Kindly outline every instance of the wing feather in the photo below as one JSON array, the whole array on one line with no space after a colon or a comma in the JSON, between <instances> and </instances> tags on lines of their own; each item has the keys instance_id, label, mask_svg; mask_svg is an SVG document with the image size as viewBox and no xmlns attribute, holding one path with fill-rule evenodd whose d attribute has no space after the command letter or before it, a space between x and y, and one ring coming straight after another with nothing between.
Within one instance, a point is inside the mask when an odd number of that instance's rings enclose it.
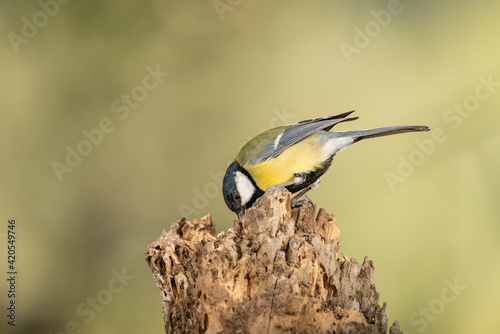
<instances>
[{"instance_id":1,"label":"wing feather","mask_svg":"<svg viewBox=\"0 0 500 334\"><path fill-rule=\"evenodd\" d=\"M245 146L249 145L248 149L243 148L240 152L237 157L238 162L243 166L247 163L253 165L271 159L278 157L285 149L295 144L320 131L328 131L336 124L341 122L354 120L359 117L347 117L355 111L350 111L342 114L326 117L311 119L281 127L268 130L274 139L264 143L259 139L263 137L266 138L266 132L259 135L246 144Z\"/></svg>"},{"instance_id":2,"label":"wing feather","mask_svg":"<svg viewBox=\"0 0 500 334\"><path fill-rule=\"evenodd\" d=\"M329 131L335 124L347 121L355 120L359 117L348 117L353 111L333 116L313 119L304 121L288 126L284 131L278 143L268 158L275 158L281 154L286 148L291 146L320 131Z\"/></svg>"}]
</instances>

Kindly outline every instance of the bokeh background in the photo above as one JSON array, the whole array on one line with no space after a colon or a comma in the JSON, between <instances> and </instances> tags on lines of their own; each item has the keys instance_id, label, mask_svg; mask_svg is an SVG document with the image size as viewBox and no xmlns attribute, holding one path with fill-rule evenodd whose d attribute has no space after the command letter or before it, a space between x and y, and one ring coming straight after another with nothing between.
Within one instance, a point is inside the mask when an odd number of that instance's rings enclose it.
<instances>
[{"instance_id":1,"label":"bokeh background","mask_svg":"<svg viewBox=\"0 0 500 334\"><path fill-rule=\"evenodd\" d=\"M337 126L340 131L398 124L430 125L432 132L381 138L360 143L339 154L317 190L309 194L316 203L336 215L341 232L341 253L362 261L365 255L375 262L375 282L391 321L398 319L405 333L496 333L500 327L500 263L499 180L500 154L500 45L498 41L500 5L499 1L272 1L215 0L211 1L44 1L5 1L0 4L0 143L1 147L0 228L2 333L163 333L161 299L143 255L147 245L184 214L191 220L211 212L220 232L231 227L235 215L226 208L220 193L220 177L243 143L266 128L355 109L359 120ZM6 326L6 247L7 219L17 218L18 274L17 327ZM70 159L71 168L66 161L69 150L79 150L88 155ZM95 145L85 144L85 130L94 134ZM94 130L102 126L109 132L99 136Z\"/></svg>"}]
</instances>

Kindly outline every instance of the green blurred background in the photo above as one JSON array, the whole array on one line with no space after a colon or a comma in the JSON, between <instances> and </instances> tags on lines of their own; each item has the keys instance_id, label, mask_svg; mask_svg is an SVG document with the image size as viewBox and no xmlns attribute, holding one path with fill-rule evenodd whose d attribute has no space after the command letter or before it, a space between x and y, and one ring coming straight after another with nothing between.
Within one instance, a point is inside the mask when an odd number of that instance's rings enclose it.
<instances>
[{"instance_id":1,"label":"green blurred background","mask_svg":"<svg viewBox=\"0 0 500 334\"><path fill-rule=\"evenodd\" d=\"M499 174L500 76L499 1L318 1L252 1L224 0L192 2L148 0L134 1L43 1L4 1L0 6L0 73L1 217L0 236L2 278L6 276L6 248L7 218L17 218L18 276L17 327L6 326L6 278L0 279L2 333L62 333L163 333L161 299L143 255L147 245L184 214L191 220L211 212L219 231L230 228L235 215L226 208L220 193L220 176L244 142L264 129L313 117L332 115L354 109L359 121L338 125L339 131L400 124L430 125L432 132L381 138L357 144L338 155L319 188L309 194L316 203L336 215L341 232L341 253L362 261L365 255L375 262L375 282L391 321L398 318L405 333L474 333L497 332L500 328L500 273ZM66 164L67 149L89 153L58 177L53 165ZM96 145L86 146L84 130L93 132ZM95 131L103 121L108 132L99 137ZM150 71L164 72L155 83ZM124 272L127 278L117 281L116 274Z\"/></svg>"}]
</instances>

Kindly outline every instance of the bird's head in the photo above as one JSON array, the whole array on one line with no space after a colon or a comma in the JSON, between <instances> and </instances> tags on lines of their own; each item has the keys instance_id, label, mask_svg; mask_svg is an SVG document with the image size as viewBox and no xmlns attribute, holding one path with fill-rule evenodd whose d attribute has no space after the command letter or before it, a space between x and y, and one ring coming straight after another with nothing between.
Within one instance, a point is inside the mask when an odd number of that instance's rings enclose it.
<instances>
[{"instance_id":1,"label":"bird's head","mask_svg":"<svg viewBox=\"0 0 500 334\"><path fill-rule=\"evenodd\" d=\"M223 181L223 194L225 202L229 209L237 214L240 220L247 208L252 206L253 204L263 193L256 185L249 173L236 161L233 161L227 168Z\"/></svg>"}]
</instances>

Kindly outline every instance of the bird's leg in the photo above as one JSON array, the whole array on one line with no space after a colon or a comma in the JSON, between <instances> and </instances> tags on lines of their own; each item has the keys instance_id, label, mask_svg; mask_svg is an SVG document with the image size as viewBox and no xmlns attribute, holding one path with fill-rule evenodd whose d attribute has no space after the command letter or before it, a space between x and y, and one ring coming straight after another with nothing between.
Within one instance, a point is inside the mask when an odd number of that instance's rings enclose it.
<instances>
[{"instance_id":1,"label":"bird's leg","mask_svg":"<svg viewBox=\"0 0 500 334\"><path fill-rule=\"evenodd\" d=\"M309 191L318 187L321 179L317 179L315 182L310 185L299 192L296 196L291 199L291 206L292 208L309 203L313 204L314 206L314 203L308 199L298 199L307 193Z\"/></svg>"},{"instance_id":2,"label":"bird's leg","mask_svg":"<svg viewBox=\"0 0 500 334\"><path fill-rule=\"evenodd\" d=\"M293 185L297 185L305 181L305 177L300 174L295 174L293 180L289 181L276 185L267 188L265 192L266 193L273 191L277 189L284 189L288 186ZM264 195L260 196L262 197L257 198L252 206L256 206L260 201Z\"/></svg>"}]
</instances>

